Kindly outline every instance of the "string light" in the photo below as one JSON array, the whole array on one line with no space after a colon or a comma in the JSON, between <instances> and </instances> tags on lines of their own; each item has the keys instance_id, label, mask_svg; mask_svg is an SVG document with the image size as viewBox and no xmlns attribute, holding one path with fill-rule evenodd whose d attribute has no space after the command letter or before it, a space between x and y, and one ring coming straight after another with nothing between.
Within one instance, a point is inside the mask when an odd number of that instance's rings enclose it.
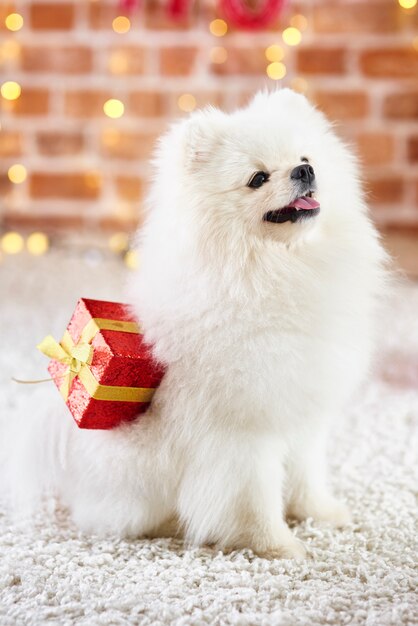
<instances>
[{"instance_id":1,"label":"string light","mask_svg":"<svg viewBox=\"0 0 418 626\"><path fill-rule=\"evenodd\" d=\"M2 96L7 100L14 100L18 98L21 94L21 87L17 82L13 81L7 81L1 85L0 91Z\"/></svg>"},{"instance_id":2,"label":"string light","mask_svg":"<svg viewBox=\"0 0 418 626\"><path fill-rule=\"evenodd\" d=\"M283 78L286 74L286 68L284 64L280 62L272 62L267 66L266 71L266 72L269 77L270 78L274 80L279 80Z\"/></svg>"},{"instance_id":3,"label":"string light","mask_svg":"<svg viewBox=\"0 0 418 626\"><path fill-rule=\"evenodd\" d=\"M296 78L292 79L291 84L292 89L300 93L304 94L307 92L308 88L308 83L304 78L300 77L294 77Z\"/></svg>"},{"instance_id":4,"label":"string light","mask_svg":"<svg viewBox=\"0 0 418 626\"><path fill-rule=\"evenodd\" d=\"M417 4L417 0L398 0L400 6L405 9L410 9L414 8Z\"/></svg>"},{"instance_id":5,"label":"string light","mask_svg":"<svg viewBox=\"0 0 418 626\"><path fill-rule=\"evenodd\" d=\"M109 99L104 103L103 108L104 112L108 117L116 119L121 117L124 113L124 104L120 100L116 99Z\"/></svg>"},{"instance_id":6,"label":"string light","mask_svg":"<svg viewBox=\"0 0 418 626\"><path fill-rule=\"evenodd\" d=\"M275 45L270 45L265 51L265 55L267 59L271 62L276 62L281 61L284 57L284 51L282 47L274 44Z\"/></svg>"},{"instance_id":7,"label":"string light","mask_svg":"<svg viewBox=\"0 0 418 626\"><path fill-rule=\"evenodd\" d=\"M114 19L112 23L112 27L114 31L115 32L119 34L123 34L129 31L131 27L131 24L129 18L125 16L119 16L115 18Z\"/></svg>"},{"instance_id":8,"label":"string light","mask_svg":"<svg viewBox=\"0 0 418 626\"><path fill-rule=\"evenodd\" d=\"M23 238L19 233L11 231L5 234L1 239L1 247L4 253L9 254L17 254L22 251L24 246L24 242Z\"/></svg>"},{"instance_id":9,"label":"string light","mask_svg":"<svg viewBox=\"0 0 418 626\"><path fill-rule=\"evenodd\" d=\"M196 107L196 101L195 97L191 94L184 94L179 97L177 102L178 106L182 111L189 112L193 111Z\"/></svg>"},{"instance_id":10,"label":"string light","mask_svg":"<svg viewBox=\"0 0 418 626\"><path fill-rule=\"evenodd\" d=\"M124 252L128 249L129 243L129 239L127 234L123 232L117 232L110 236L108 242L109 248L112 252L116 253L120 253Z\"/></svg>"},{"instance_id":11,"label":"string light","mask_svg":"<svg viewBox=\"0 0 418 626\"><path fill-rule=\"evenodd\" d=\"M228 30L228 26L226 22L222 19L216 19L212 21L211 21L209 25L209 29L211 34L215 36L220 37L225 36Z\"/></svg>"},{"instance_id":12,"label":"string light","mask_svg":"<svg viewBox=\"0 0 418 626\"><path fill-rule=\"evenodd\" d=\"M290 22L291 26L292 26L302 31L306 30L308 23L307 18L303 15L299 14L295 14L291 19Z\"/></svg>"},{"instance_id":13,"label":"string light","mask_svg":"<svg viewBox=\"0 0 418 626\"><path fill-rule=\"evenodd\" d=\"M227 61L228 55L227 51L224 47L218 46L217 47L213 47L210 51L210 59L212 63L221 64Z\"/></svg>"},{"instance_id":14,"label":"string light","mask_svg":"<svg viewBox=\"0 0 418 626\"><path fill-rule=\"evenodd\" d=\"M7 16L5 20L5 24L7 28L11 31L16 31L20 30L23 26L24 21L22 16L20 14L16 13L12 13Z\"/></svg>"},{"instance_id":15,"label":"string light","mask_svg":"<svg viewBox=\"0 0 418 626\"><path fill-rule=\"evenodd\" d=\"M139 266L139 261L137 252L134 250L131 250L127 251L124 257L124 262L125 264L128 268L133 270L138 268Z\"/></svg>"},{"instance_id":16,"label":"string light","mask_svg":"<svg viewBox=\"0 0 418 626\"><path fill-rule=\"evenodd\" d=\"M290 46L294 46L298 45L301 41L302 36L300 31L297 28L293 27L288 27L283 31L282 36L283 40L286 44Z\"/></svg>"},{"instance_id":17,"label":"string light","mask_svg":"<svg viewBox=\"0 0 418 626\"><path fill-rule=\"evenodd\" d=\"M8 177L11 182L15 184L21 184L26 180L27 176L27 172L25 167L21 164L13 164L8 170Z\"/></svg>"},{"instance_id":18,"label":"string light","mask_svg":"<svg viewBox=\"0 0 418 626\"><path fill-rule=\"evenodd\" d=\"M44 254L48 251L49 247L49 240L46 234L39 232L32 232L27 238L26 243L26 247L29 253L35 256L39 256Z\"/></svg>"}]
</instances>

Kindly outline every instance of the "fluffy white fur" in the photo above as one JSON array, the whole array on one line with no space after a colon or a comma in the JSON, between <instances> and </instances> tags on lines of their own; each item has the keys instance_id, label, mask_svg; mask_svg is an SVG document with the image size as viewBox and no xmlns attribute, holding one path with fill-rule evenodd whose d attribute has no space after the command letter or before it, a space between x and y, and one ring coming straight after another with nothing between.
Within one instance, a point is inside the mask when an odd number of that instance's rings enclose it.
<instances>
[{"instance_id":1,"label":"fluffy white fur","mask_svg":"<svg viewBox=\"0 0 418 626\"><path fill-rule=\"evenodd\" d=\"M48 417L48 426L38 426L22 444L27 459L22 480L26 500L34 466L45 467L45 457L52 457L45 474L82 529L128 536L158 535L166 524L184 532L187 540L195 544L214 543L224 549L248 547L260 554L301 557L305 552L286 524L286 515L299 519L309 517L341 525L350 518L347 509L330 494L326 472L326 438L344 406L367 371L373 340L375 304L382 285L384 254L368 216L354 158L336 136L327 120L302 97L286 89L271 94L259 93L248 107L229 115L212 108L195 114L173 126L159 144L146 222L140 233L140 269L130 283L130 297L157 358L167 365L167 372L148 412L133 423L112 431L79 431L69 418ZM268 224L261 219L266 212L287 205L296 195L290 172L302 159L306 156L315 169L321 213L303 223ZM246 183L258 169L271 173L270 180L259 189L250 189ZM30 493L35 494L44 488L35 476Z\"/></svg>"}]
</instances>

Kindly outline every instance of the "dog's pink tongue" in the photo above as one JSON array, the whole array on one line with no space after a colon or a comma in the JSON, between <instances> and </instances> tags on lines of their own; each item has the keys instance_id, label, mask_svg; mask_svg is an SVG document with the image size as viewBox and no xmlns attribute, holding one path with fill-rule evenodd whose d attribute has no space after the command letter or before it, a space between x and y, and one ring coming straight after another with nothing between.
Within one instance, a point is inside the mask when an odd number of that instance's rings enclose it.
<instances>
[{"instance_id":1,"label":"dog's pink tongue","mask_svg":"<svg viewBox=\"0 0 418 626\"><path fill-rule=\"evenodd\" d=\"M319 208L320 206L319 202L312 198L307 196L303 196L296 199L291 203L287 206L290 207L300 209L309 210Z\"/></svg>"}]
</instances>

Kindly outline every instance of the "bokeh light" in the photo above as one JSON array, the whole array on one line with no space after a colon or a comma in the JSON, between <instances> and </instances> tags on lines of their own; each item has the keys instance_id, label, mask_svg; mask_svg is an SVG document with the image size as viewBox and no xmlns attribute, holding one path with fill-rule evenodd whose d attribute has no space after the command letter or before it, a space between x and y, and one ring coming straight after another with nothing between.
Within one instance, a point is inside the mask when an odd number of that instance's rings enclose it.
<instances>
[{"instance_id":1,"label":"bokeh light","mask_svg":"<svg viewBox=\"0 0 418 626\"><path fill-rule=\"evenodd\" d=\"M26 180L27 176L27 172L25 166L21 164L15 164L10 166L8 170L8 177L11 182L17 184L21 184Z\"/></svg>"},{"instance_id":2,"label":"bokeh light","mask_svg":"<svg viewBox=\"0 0 418 626\"><path fill-rule=\"evenodd\" d=\"M29 253L35 256L39 256L44 254L48 251L49 247L49 240L47 235L41 232L32 232L27 238L26 243L26 247Z\"/></svg>"},{"instance_id":3,"label":"bokeh light","mask_svg":"<svg viewBox=\"0 0 418 626\"><path fill-rule=\"evenodd\" d=\"M91 170L93 171L89 171L84 174L84 180L87 187L91 189L96 189L101 187L102 183L102 176L101 172L96 170Z\"/></svg>"},{"instance_id":4,"label":"bokeh light","mask_svg":"<svg viewBox=\"0 0 418 626\"><path fill-rule=\"evenodd\" d=\"M5 22L6 27L11 31L16 31L20 30L23 26L24 21L22 16L18 13L11 13L6 17Z\"/></svg>"},{"instance_id":5,"label":"bokeh light","mask_svg":"<svg viewBox=\"0 0 418 626\"><path fill-rule=\"evenodd\" d=\"M267 59L271 62L276 62L281 61L284 57L284 51L282 47L278 45L274 44L268 47L265 51L265 55Z\"/></svg>"},{"instance_id":6,"label":"bokeh light","mask_svg":"<svg viewBox=\"0 0 418 626\"><path fill-rule=\"evenodd\" d=\"M120 253L124 252L128 249L129 243L129 239L127 234L123 232L117 232L110 236L108 242L109 248L112 252L116 253Z\"/></svg>"},{"instance_id":7,"label":"bokeh light","mask_svg":"<svg viewBox=\"0 0 418 626\"><path fill-rule=\"evenodd\" d=\"M225 36L228 30L228 26L226 22L222 19L216 19L212 21L211 21L209 25L209 29L211 34L215 36L220 37Z\"/></svg>"},{"instance_id":8,"label":"bokeh light","mask_svg":"<svg viewBox=\"0 0 418 626\"><path fill-rule=\"evenodd\" d=\"M7 100L14 100L18 98L21 94L21 87L17 82L13 81L7 81L1 85L0 91L2 96Z\"/></svg>"},{"instance_id":9,"label":"bokeh light","mask_svg":"<svg viewBox=\"0 0 418 626\"><path fill-rule=\"evenodd\" d=\"M228 55L227 51L224 47L220 46L215 46L217 47L213 47L210 51L210 59L212 63L221 64L227 61Z\"/></svg>"},{"instance_id":10,"label":"bokeh light","mask_svg":"<svg viewBox=\"0 0 418 626\"><path fill-rule=\"evenodd\" d=\"M19 233L11 231L5 234L1 239L1 247L4 253L9 254L16 254L22 251L24 247L24 242L23 238Z\"/></svg>"},{"instance_id":11,"label":"bokeh light","mask_svg":"<svg viewBox=\"0 0 418 626\"><path fill-rule=\"evenodd\" d=\"M305 78L300 77L296 77L294 78L293 78L290 84L293 90L299 93L305 94L307 92L308 88L308 83Z\"/></svg>"},{"instance_id":12,"label":"bokeh light","mask_svg":"<svg viewBox=\"0 0 418 626\"><path fill-rule=\"evenodd\" d=\"M294 46L298 45L301 41L302 36L300 31L297 28L293 27L288 27L283 31L282 36L283 40L286 44L290 46Z\"/></svg>"},{"instance_id":13,"label":"bokeh light","mask_svg":"<svg viewBox=\"0 0 418 626\"><path fill-rule=\"evenodd\" d=\"M0 60L12 60L18 58L20 54L21 50L21 45L15 39L10 39L3 42L0 46Z\"/></svg>"},{"instance_id":14,"label":"bokeh light","mask_svg":"<svg viewBox=\"0 0 418 626\"><path fill-rule=\"evenodd\" d=\"M274 80L279 80L283 78L286 74L286 68L284 64L280 62L272 62L267 66L266 71L266 72L269 77L270 78Z\"/></svg>"},{"instance_id":15,"label":"bokeh light","mask_svg":"<svg viewBox=\"0 0 418 626\"><path fill-rule=\"evenodd\" d=\"M124 113L124 104L120 100L116 99L109 99L104 103L103 108L104 112L108 117L116 119L121 117Z\"/></svg>"},{"instance_id":16,"label":"bokeh light","mask_svg":"<svg viewBox=\"0 0 418 626\"><path fill-rule=\"evenodd\" d=\"M129 31L131 27L131 24L129 18L125 16L119 16L115 18L114 19L112 23L112 27L114 31L115 32L119 34L123 34Z\"/></svg>"},{"instance_id":17,"label":"bokeh light","mask_svg":"<svg viewBox=\"0 0 418 626\"><path fill-rule=\"evenodd\" d=\"M302 31L306 30L308 23L307 19L304 15L300 14L296 14L291 18L290 22L291 26L296 28Z\"/></svg>"},{"instance_id":18,"label":"bokeh light","mask_svg":"<svg viewBox=\"0 0 418 626\"><path fill-rule=\"evenodd\" d=\"M414 8L417 4L417 0L398 0L401 7L405 9L410 9Z\"/></svg>"},{"instance_id":19,"label":"bokeh light","mask_svg":"<svg viewBox=\"0 0 418 626\"><path fill-rule=\"evenodd\" d=\"M139 266L139 261L138 254L136 250L131 250L127 251L124 257L124 262L125 264L128 268L133 270L138 268Z\"/></svg>"},{"instance_id":20,"label":"bokeh light","mask_svg":"<svg viewBox=\"0 0 418 626\"><path fill-rule=\"evenodd\" d=\"M193 111L196 107L196 101L195 97L191 94L186 93L188 94L183 94L179 97L177 102L178 106L182 111L189 112Z\"/></svg>"}]
</instances>

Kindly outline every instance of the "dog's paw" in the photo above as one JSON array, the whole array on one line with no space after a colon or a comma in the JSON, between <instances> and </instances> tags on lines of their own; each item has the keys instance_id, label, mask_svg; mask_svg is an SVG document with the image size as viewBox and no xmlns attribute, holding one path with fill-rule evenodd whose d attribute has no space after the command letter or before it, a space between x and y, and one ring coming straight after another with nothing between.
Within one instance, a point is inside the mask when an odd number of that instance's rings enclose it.
<instances>
[{"instance_id":1,"label":"dog's paw","mask_svg":"<svg viewBox=\"0 0 418 626\"><path fill-rule=\"evenodd\" d=\"M292 542L288 542L275 546L270 549L266 549L262 551L257 551L257 555L262 558L271 559L284 559L303 560L307 558L307 552L303 544L295 538Z\"/></svg>"},{"instance_id":2,"label":"dog's paw","mask_svg":"<svg viewBox=\"0 0 418 626\"><path fill-rule=\"evenodd\" d=\"M299 503L297 507L292 507L290 511L291 516L299 520L303 520L310 517L319 522L326 522L338 528L340 528L350 523L352 519L351 514L347 506L342 502L330 496L323 496L303 502L303 504Z\"/></svg>"}]
</instances>

